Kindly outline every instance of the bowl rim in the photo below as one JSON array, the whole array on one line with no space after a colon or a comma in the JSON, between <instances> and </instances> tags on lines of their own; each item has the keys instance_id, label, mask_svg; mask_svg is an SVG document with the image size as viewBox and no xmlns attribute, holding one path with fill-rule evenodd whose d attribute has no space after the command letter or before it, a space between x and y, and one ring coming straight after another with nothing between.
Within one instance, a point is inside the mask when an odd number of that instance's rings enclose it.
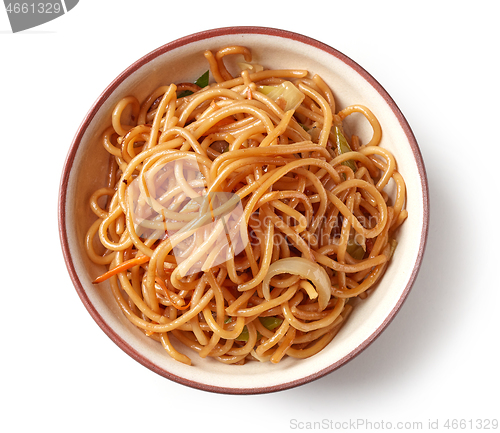
<instances>
[{"instance_id":1,"label":"bowl rim","mask_svg":"<svg viewBox=\"0 0 500 433\"><path fill-rule=\"evenodd\" d=\"M89 110L78 128L69 149L63 168L59 189L58 212L58 224L60 241L64 260L69 274L78 295L87 310L98 325L111 340L126 353L145 367L165 378L186 386L205 391L226 394L261 394L285 390L314 381L334 371L354 358L371 344L382 332L394 318L407 298L421 267L429 230L429 196L427 176L422 154L409 124L394 100L376 79L356 62L336 49L311 37L290 31L276 28L253 26L233 26L210 29L191 34L169 42L157 48L135 61L115 78L98 97ZM66 209L67 189L73 164L81 141L89 125L103 104L112 93L126 78L151 61L165 53L192 43L221 36L242 34L265 35L279 37L296 41L319 49L337 58L352 68L370 84L386 102L396 117L411 147L421 184L423 205L423 218L419 246L414 265L407 284L394 307L379 327L347 355L323 369L298 379L271 386L261 386L253 388L236 388L200 383L172 373L159 366L140 353L118 335L105 321L89 299L77 272L71 252L66 226Z\"/></svg>"}]
</instances>

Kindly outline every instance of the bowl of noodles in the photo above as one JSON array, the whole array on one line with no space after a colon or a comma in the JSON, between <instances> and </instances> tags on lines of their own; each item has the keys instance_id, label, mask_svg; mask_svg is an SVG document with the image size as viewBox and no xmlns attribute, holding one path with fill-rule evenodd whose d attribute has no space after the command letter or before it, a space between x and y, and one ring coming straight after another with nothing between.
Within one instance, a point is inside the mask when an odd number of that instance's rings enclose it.
<instances>
[{"instance_id":1,"label":"bowl of noodles","mask_svg":"<svg viewBox=\"0 0 500 433\"><path fill-rule=\"evenodd\" d=\"M231 394L252 394L284 390L323 377L362 352L387 326L404 303L418 272L425 246L428 224L428 191L423 159L410 127L391 97L370 74L338 50L305 36L283 30L255 27L231 27L211 30L181 38L150 52L122 72L101 94L84 119L69 150L61 182L59 208L60 237L67 268L81 301L102 330L127 354L161 376L196 389Z\"/></svg>"}]
</instances>

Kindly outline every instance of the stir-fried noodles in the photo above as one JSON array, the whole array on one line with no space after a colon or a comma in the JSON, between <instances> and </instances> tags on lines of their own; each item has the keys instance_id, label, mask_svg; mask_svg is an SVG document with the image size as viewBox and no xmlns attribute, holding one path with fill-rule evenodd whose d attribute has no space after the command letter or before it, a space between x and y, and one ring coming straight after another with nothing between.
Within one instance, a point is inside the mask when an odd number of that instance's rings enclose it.
<instances>
[{"instance_id":1,"label":"stir-fried noodles","mask_svg":"<svg viewBox=\"0 0 500 433\"><path fill-rule=\"evenodd\" d=\"M130 95L117 103L102 141L110 156L108 185L96 191L89 200L97 219L88 232L86 242L89 258L109 269L93 282L107 281L124 315L146 335L160 342L174 359L191 365L191 359L172 343L175 339L200 354L230 364L241 364L248 360L279 362L284 357L307 358L321 351L335 336L353 308L353 298L364 299L382 275L396 247L395 232L405 219L405 185L392 154L379 146L382 133L378 120L368 108L357 104L337 110L332 89L318 76L303 70L271 70L252 63L251 51L245 47L234 46L205 52L213 83L208 84L208 72L194 83L169 84L156 89L142 102ZM365 143L344 129L346 117L360 112L374 130L370 140ZM244 55L241 74L233 78L223 61L226 55Z\"/></svg>"}]
</instances>

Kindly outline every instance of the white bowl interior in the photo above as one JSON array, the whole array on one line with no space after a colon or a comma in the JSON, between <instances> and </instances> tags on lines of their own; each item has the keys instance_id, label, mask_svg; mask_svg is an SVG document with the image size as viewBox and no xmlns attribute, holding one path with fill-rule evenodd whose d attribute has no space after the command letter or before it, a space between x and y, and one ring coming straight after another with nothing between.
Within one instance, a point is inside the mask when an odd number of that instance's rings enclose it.
<instances>
[{"instance_id":1,"label":"white bowl interior","mask_svg":"<svg viewBox=\"0 0 500 433\"><path fill-rule=\"evenodd\" d=\"M355 66L344 62L345 58L298 40L263 34L245 33L222 35L196 41L164 52L127 76L123 75L108 88L109 97L91 110L92 119L77 141L67 183L64 225L71 262L81 287L80 295L88 299L87 306L100 325L124 350L144 364L163 375L185 384L209 390L229 392L260 392L298 384L320 375L354 356L376 337L391 319L409 290L419 264L426 225L426 195L423 166L415 160L419 158L418 150L411 146L397 109L390 105L373 80L359 74ZM88 206L88 200L93 191L104 184L108 157L100 142L101 133L109 124L111 110L117 101L124 96L132 94L143 100L155 87L173 82L192 81L209 68L202 51L233 44L244 45L252 49L253 61L270 68L291 68L306 69L323 77L333 90L338 108L353 104L361 104L370 108L378 118L383 128L382 146L390 150L396 156L399 170L407 182L407 208L410 216L399 232L398 247L391 263L378 288L365 300L358 305L343 328L329 346L312 358L298 361L287 357L278 364L249 362L242 366L225 365L210 359L202 359L189 349L179 348L193 360L193 367L171 360L159 343L147 338L122 315L109 289L92 285L91 281L105 269L94 264L87 258L84 246L85 234L94 217ZM360 117L356 117L356 125L350 125L363 137L370 137L371 131L369 124Z\"/></svg>"}]
</instances>

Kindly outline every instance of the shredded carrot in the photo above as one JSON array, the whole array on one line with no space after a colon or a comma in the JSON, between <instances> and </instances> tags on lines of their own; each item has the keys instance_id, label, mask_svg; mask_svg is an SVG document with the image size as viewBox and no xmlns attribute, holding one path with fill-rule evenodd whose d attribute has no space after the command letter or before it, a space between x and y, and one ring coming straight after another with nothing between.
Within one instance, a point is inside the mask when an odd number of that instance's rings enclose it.
<instances>
[{"instance_id":1,"label":"shredded carrot","mask_svg":"<svg viewBox=\"0 0 500 433\"><path fill-rule=\"evenodd\" d=\"M167 288L164 282L158 277L156 277L155 280L163 289L168 299L176 309L180 310L184 310L188 308L189 308L190 304L191 304L191 300L190 299L189 303L183 306L179 306L174 302L170 296Z\"/></svg>"},{"instance_id":2,"label":"shredded carrot","mask_svg":"<svg viewBox=\"0 0 500 433\"><path fill-rule=\"evenodd\" d=\"M112 269L95 279L92 283L95 284L101 283L117 273L123 272L131 268L131 267L143 264L149 261L150 257L146 255L140 255L142 256L137 256L131 259L124 262Z\"/></svg>"}]
</instances>

